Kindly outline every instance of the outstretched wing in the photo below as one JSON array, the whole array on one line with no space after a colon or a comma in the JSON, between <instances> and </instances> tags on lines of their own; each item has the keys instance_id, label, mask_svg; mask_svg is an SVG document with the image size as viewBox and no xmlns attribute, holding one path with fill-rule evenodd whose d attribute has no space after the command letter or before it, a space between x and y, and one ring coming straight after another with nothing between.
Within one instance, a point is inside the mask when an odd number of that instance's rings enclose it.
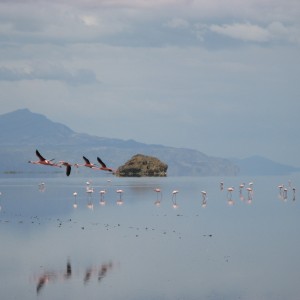
<instances>
[{"instance_id":1,"label":"outstretched wing","mask_svg":"<svg viewBox=\"0 0 300 300\"><path fill-rule=\"evenodd\" d=\"M45 161L46 159L40 154L38 150L36 150L36 154L40 160Z\"/></svg>"},{"instance_id":2,"label":"outstretched wing","mask_svg":"<svg viewBox=\"0 0 300 300\"><path fill-rule=\"evenodd\" d=\"M84 155L83 157L84 161L88 164L90 164L90 162Z\"/></svg>"},{"instance_id":3,"label":"outstretched wing","mask_svg":"<svg viewBox=\"0 0 300 300\"><path fill-rule=\"evenodd\" d=\"M98 162L100 163L102 167L106 168L106 164L98 157L97 158Z\"/></svg>"},{"instance_id":4,"label":"outstretched wing","mask_svg":"<svg viewBox=\"0 0 300 300\"><path fill-rule=\"evenodd\" d=\"M66 167L66 175L69 176L71 172L71 165L68 164Z\"/></svg>"}]
</instances>

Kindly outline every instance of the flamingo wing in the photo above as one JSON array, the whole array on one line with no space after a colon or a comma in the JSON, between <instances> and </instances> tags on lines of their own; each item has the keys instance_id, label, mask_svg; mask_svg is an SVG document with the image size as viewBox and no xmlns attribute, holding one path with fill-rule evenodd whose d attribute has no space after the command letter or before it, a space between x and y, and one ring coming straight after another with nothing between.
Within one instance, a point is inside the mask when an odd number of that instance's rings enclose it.
<instances>
[{"instance_id":1,"label":"flamingo wing","mask_svg":"<svg viewBox=\"0 0 300 300\"><path fill-rule=\"evenodd\" d=\"M86 164L90 164L90 162L84 155L83 158L86 163Z\"/></svg>"},{"instance_id":2,"label":"flamingo wing","mask_svg":"<svg viewBox=\"0 0 300 300\"><path fill-rule=\"evenodd\" d=\"M100 163L103 168L106 168L106 164L98 157L97 158L98 162Z\"/></svg>"},{"instance_id":3,"label":"flamingo wing","mask_svg":"<svg viewBox=\"0 0 300 300\"><path fill-rule=\"evenodd\" d=\"M66 167L66 175L69 176L71 172L71 166L69 163Z\"/></svg>"},{"instance_id":4,"label":"flamingo wing","mask_svg":"<svg viewBox=\"0 0 300 300\"><path fill-rule=\"evenodd\" d=\"M46 159L40 154L38 150L36 150L36 154L41 161L45 161Z\"/></svg>"}]
</instances>

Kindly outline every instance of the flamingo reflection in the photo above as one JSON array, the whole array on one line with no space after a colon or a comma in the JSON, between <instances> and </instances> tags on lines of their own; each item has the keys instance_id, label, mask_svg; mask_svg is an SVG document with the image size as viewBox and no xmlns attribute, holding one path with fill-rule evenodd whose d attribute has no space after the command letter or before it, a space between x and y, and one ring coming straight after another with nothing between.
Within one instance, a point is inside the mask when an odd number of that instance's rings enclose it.
<instances>
[{"instance_id":1,"label":"flamingo reflection","mask_svg":"<svg viewBox=\"0 0 300 300\"><path fill-rule=\"evenodd\" d=\"M42 183L39 183L38 188L40 192L45 192L46 188L46 187L44 182L40 182Z\"/></svg>"},{"instance_id":2,"label":"flamingo reflection","mask_svg":"<svg viewBox=\"0 0 300 300\"><path fill-rule=\"evenodd\" d=\"M154 191L156 192L157 196L156 201L153 203L157 206L160 206L162 198L162 192L160 188L155 188ZM160 198L159 196L160 194Z\"/></svg>"},{"instance_id":3,"label":"flamingo reflection","mask_svg":"<svg viewBox=\"0 0 300 300\"><path fill-rule=\"evenodd\" d=\"M222 182L220 182L220 190L223 191L224 187L224 183Z\"/></svg>"},{"instance_id":4,"label":"flamingo reflection","mask_svg":"<svg viewBox=\"0 0 300 300\"><path fill-rule=\"evenodd\" d=\"M232 193L234 190L234 188L233 187L229 187L228 186L227 191L228 205L232 205L234 204L234 200L232 198Z\"/></svg>"},{"instance_id":5,"label":"flamingo reflection","mask_svg":"<svg viewBox=\"0 0 300 300\"><path fill-rule=\"evenodd\" d=\"M123 203L122 195L124 191L121 189L117 189L116 192L117 193L119 194L119 198L116 203L117 203L118 206L123 205L124 201Z\"/></svg>"},{"instance_id":6,"label":"flamingo reflection","mask_svg":"<svg viewBox=\"0 0 300 300\"><path fill-rule=\"evenodd\" d=\"M104 206L106 203L105 199L104 198L105 193L106 195L106 190L100 190L99 195L100 193L100 203L99 201L100 205Z\"/></svg>"},{"instance_id":7,"label":"flamingo reflection","mask_svg":"<svg viewBox=\"0 0 300 300\"><path fill-rule=\"evenodd\" d=\"M292 188L293 192L293 201L297 200L296 199L296 188L294 187Z\"/></svg>"},{"instance_id":8,"label":"flamingo reflection","mask_svg":"<svg viewBox=\"0 0 300 300\"><path fill-rule=\"evenodd\" d=\"M37 280L36 291L38 295L41 291L46 285L47 284L51 282L55 282L57 280L61 280L65 281L71 279L73 275L71 262L68 259L65 271L63 273L59 271L58 272L46 271L41 275L40 275ZM109 263L103 263L99 266L94 267L90 267L85 270L83 277L83 283L86 284L95 276L96 278L96 275L99 283L107 274L107 272L113 268L113 263L111 262L107 262ZM75 273L80 276L81 271Z\"/></svg>"},{"instance_id":9,"label":"flamingo reflection","mask_svg":"<svg viewBox=\"0 0 300 300\"><path fill-rule=\"evenodd\" d=\"M247 187L248 196L247 203L250 204L252 203L253 197L253 189L251 187Z\"/></svg>"},{"instance_id":10,"label":"flamingo reflection","mask_svg":"<svg viewBox=\"0 0 300 300\"><path fill-rule=\"evenodd\" d=\"M204 209L207 205L207 192L205 191L201 191L202 195L202 206Z\"/></svg>"},{"instance_id":11,"label":"flamingo reflection","mask_svg":"<svg viewBox=\"0 0 300 300\"><path fill-rule=\"evenodd\" d=\"M73 193L74 199L73 207L76 208L77 208L78 204L77 206L77 197L78 193L76 192Z\"/></svg>"},{"instance_id":12,"label":"flamingo reflection","mask_svg":"<svg viewBox=\"0 0 300 300\"><path fill-rule=\"evenodd\" d=\"M172 193L172 199L173 205L172 205L174 209L176 209L180 206L176 203L178 202L176 200L177 194L179 191L178 190L174 190Z\"/></svg>"},{"instance_id":13,"label":"flamingo reflection","mask_svg":"<svg viewBox=\"0 0 300 300\"><path fill-rule=\"evenodd\" d=\"M245 185L244 183L243 183L239 185L239 197L241 201L244 201L243 189Z\"/></svg>"}]
</instances>

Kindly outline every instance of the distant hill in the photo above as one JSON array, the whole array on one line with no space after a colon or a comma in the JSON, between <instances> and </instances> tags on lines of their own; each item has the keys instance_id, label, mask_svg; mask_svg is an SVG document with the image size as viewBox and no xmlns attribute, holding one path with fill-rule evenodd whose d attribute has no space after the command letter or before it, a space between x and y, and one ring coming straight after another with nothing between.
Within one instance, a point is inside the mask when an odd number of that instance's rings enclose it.
<instances>
[{"instance_id":1,"label":"distant hill","mask_svg":"<svg viewBox=\"0 0 300 300\"><path fill-rule=\"evenodd\" d=\"M212 157L194 149L167 147L168 146L146 144L131 140L114 139L105 137L92 136L87 134L77 133L63 124L51 121L46 116L32 112L27 109L21 109L9 113L0 115L0 174L7 172L33 173L42 172L58 172L63 175L64 171L56 168L40 167L26 163L30 160L36 160L35 149L39 149L44 156L49 159L64 160L74 163L83 163L82 156L87 156L92 162L96 163L96 157L100 156L108 166L116 169L127 161L135 154L142 154L156 157L168 165L168 176L223 176L246 175L280 175L300 171L300 168L280 164L260 156L253 156L243 159L228 159ZM90 174L91 170L80 168L80 174ZM94 172L93 176L103 176L104 172Z\"/></svg>"},{"instance_id":2,"label":"distant hill","mask_svg":"<svg viewBox=\"0 0 300 300\"><path fill-rule=\"evenodd\" d=\"M65 125L51 121L43 115L34 113L27 109L21 109L9 113L0 115L0 173L7 172L36 172L40 171L51 172L59 172L63 173L63 170L47 167L42 168L31 164L27 164L28 160L35 160L35 149L37 149L48 159L64 160L74 163L83 163L82 156L84 155L89 158L92 162L96 162L96 157L100 156L107 165L115 169L126 162L135 154L142 154L156 157L168 165L168 176L229 176L238 174L238 167L228 159L212 157L196 150L181 148L168 147L161 145L153 145L141 143L133 140L124 140L93 136L86 134L76 133ZM86 170L81 167L80 172L90 172L93 170ZM95 177L97 173L101 176L104 172L95 172Z\"/></svg>"},{"instance_id":3,"label":"distant hill","mask_svg":"<svg viewBox=\"0 0 300 300\"><path fill-rule=\"evenodd\" d=\"M282 164L273 161L263 157L256 155L243 159L232 159L233 163L238 166L239 170L239 175L282 175L300 171L300 168L295 167Z\"/></svg>"}]
</instances>

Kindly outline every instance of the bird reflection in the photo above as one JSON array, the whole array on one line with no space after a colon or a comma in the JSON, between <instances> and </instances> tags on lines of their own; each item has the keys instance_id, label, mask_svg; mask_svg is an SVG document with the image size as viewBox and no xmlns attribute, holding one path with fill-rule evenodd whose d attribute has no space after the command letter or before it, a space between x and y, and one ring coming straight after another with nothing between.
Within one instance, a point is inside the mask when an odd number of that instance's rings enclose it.
<instances>
[{"instance_id":1,"label":"bird reflection","mask_svg":"<svg viewBox=\"0 0 300 300\"><path fill-rule=\"evenodd\" d=\"M50 271L46 272L38 278L38 281L36 289L37 293L40 293L42 289L45 285L51 281L54 281L57 277L56 273L54 272L48 272Z\"/></svg>"},{"instance_id":2,"label":"bird reflection","mask_svg":"<svg viewBox=\"0 0 300 300\"><path fill-rule=\"evenodd\" d=\"M224 183L222 182L220 182L220 190L223 191L224 187Z\"/></svg>"},{"instance_id":3,"label":"bird reflection","mask_svg":"<svg viewBox=\"0 0 300 300\"><path fill-rule=\"evenodd\" d=\"M91 277L92 273L92 269L90 268L88 268L85 273L84 279L84 283L87 284Z\"/></svg>"},{"instance_id":4,"label":"bird reflection","mask_svg":"<svg viewBox=\"0 0 300 300\"><path fill-rule=\"evenodd\" d=\"M123 203L122 195L124 191L122 189L118 189L115 191L119 194L119 198L116 203L118 203L116 204L120 206L123 205L124 201Z\"/></svg>"},{"instance_id":5,"label":"bird reflection","mask_svg":"<svg viewBox=\"0 0 300 300\"><path fill-rule=\"evenodd\" d=\"M252 203L253 197L253 189L251 187L247 187L248 196L247 203L250 204Z\"/></svg>"},{"instance_id":6,"label":"bird reflection","mask_svg":"<svg viewBox=\"0 0 300 300\"><path fill-rule=\"evenodd\" d=\"M90 182L87 182L86 185L86 192L88 196L87 208L91 209L92 211L94 207L94 205L93 207L92 194L94 193L94 189L90 184Z\"/></svg>"},{"instance_id":7,"label":"bird reflection","mask_svg":"<svg viewBox=\"0 0 300 300\"><path fill-rule=\"evenodd\" d=\"M64 276L67 280L68 279L71 277L72 273L72 269L70 261L67 262L66 271Z\"/></svg>"},{"instance_id":8,"label":"bird reflection","mask_svg":"<svg viewBox=\"0 0 300 300\"><path fill-rule=\"evenodd\" d=\"M76 192L73 193L74 199L73 207L76 208L77 208L78 204L77 206L77 197L78 193Z\"/></svg>"},{"instance_id":9,"label":"bird reflection","mask_svg":"<svg viewBox=\"0 0 300 300\"><path fill-rule=\"evenodd\" d=\"M54 272L47 271L38 277L36 288L36 291L38 295L44 287L50 282L54 282L57 280L69 280L73 277L72 266L70 261L68 259L66 266L65 272L61 273L60 271ZM99 266L86 268L83 275L83 283L86 284L94 277L97 277L99 283L105 276L107 276L108 271L112 269L113 265L112 261L107 263L103 263ZM77 272L76 271L76 276L80 275L81 271Z\"/></svg>"},{"instance_id":10,"label":"bird reflection","mask_svg":"<svg viewBox=\"0 0 300 300\"><path fill-rule=\"evenodd\" d=\"M99 201L100 205L105 205L106 203L105 199L104 198L105 193L106 195L106 190L100 190L99 195L100 193L100 203Z\"/></svg>"},{"instance_id":11,"label":"bird reflection","mask_svg":"<svg viewBox=\"0 0 300 300\"><path fill-rule=\"evenodd\" d=\"M38 188L40 192L44 192L46 189L45 183L44 182L40 182L42 183L39 183Z\"/></svg>"},{"instance_id":12,"label":"bird reflection","mask_svg":"<svg viewBox=\"0 0 300 300\"><path fill-rule=\"evenodd\" d=\"M234 188L232 187L228 187L227 190L228 205L232 205L234 204L234 200L232 198L232 193L234 190Z\"/></svg>"},{"instance_id":13,"label":"bird reflection","mask_svg":"<svg viewBox=\"0 0 300 300\"><path fill-rule=\"evenodd\" d=\"M239 196L241 201L244 201L243 189L245 185L244 183L243 183L239 185Z\"/></svg>"},{"instance_id":14,"label":"bird reflection","mask_svg":"<svg viewBox=\"0 0 300 300\"><path fill-rule=\"evenodd\" d=\"M155 188L154 191L156 192L157 196L156 201L153 203L157 206L160 206L162 199L162 192L160 188Z\"/></svg>"},{"instance_id":15,"label":"bird reflection","mask_svg":"<svg viewBox=\"0 0 300 300\"><path fill-rule=\"evenodd\" d=\"M207 192L205 191L201 191L202 195L202 206L204 209L207 205Z\"/></svg>"},{"instance_id":16,"label":"bird reflection","mask_svg":"<svg viewBox=\"0 0 300 300\"><path fill-rule=\"evenodd\" d=\"M292 188L293 192L293 201L297 200L296 199L296 188L294 188L296 187Z\"/></svg>"},{"instance_id":17,"label":"bird reflection","mask_svg":"<svg viewBox=\"0 0 300 300\"><path fill-rule=\"evenodd\" d=\"M172 205L174 209L176 209L180 206L176 203L178 202L176 200L177 194L179 191L178 190L174 190L172 193L172 201L173 205Z\"/></svg>"}]
</instances>

